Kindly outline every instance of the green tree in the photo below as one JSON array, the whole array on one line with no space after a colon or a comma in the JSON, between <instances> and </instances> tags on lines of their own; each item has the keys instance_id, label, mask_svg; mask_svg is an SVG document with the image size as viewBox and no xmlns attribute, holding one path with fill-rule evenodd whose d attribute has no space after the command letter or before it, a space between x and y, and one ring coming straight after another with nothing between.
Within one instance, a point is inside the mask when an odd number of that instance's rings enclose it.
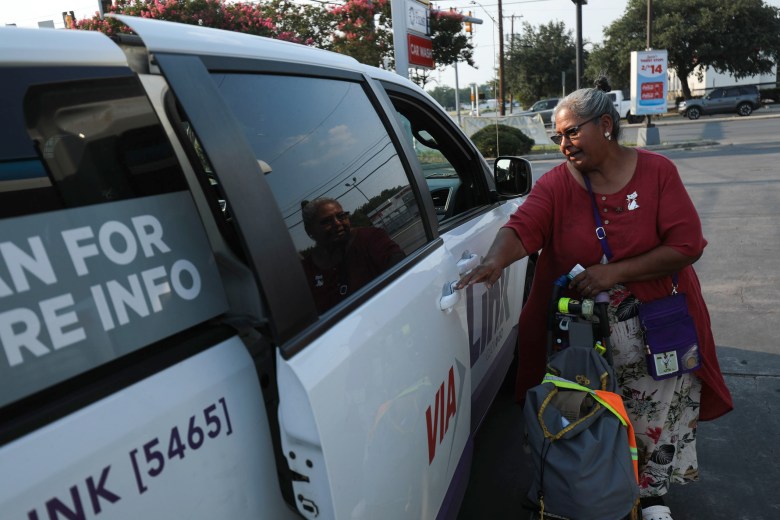
<instances>
[{"instance_id":1,"label":"green tree","mask_svg":"<svg viewBox=\"0 0 780 520\"><path fill-rule=\"evenodd\" d=\"M432 11L430 17L430 29L433 48L433 59L438 68L454 64L456 62L464 62L476 69L473 59L473 47L463 30L463 15L453 10L448 11Z\"/></svg>"},{"instance_id":2,"label":"green tree","mask_svg":"<svg viewBox=\"0 0 780 520\"><path fill-rule=\"evenodd\" d=\"M653 5L654 21L652 43L654 48L668 50L668 66L676 72L681 81L684 98L691 98L691 93L686 79L695 73L701 79L706 68L711 66L716 72L732 74L737 79L770 72L780 56L780 9L764 4L762 0L654 0ZM615 88L624 88L630 84L630 51L644 50L646 43L646 28L647 0L629 0L625 14L606 28L604 45L595 49L587 63L586 73L591 79L604 72L608 74Z\"/></svg>"},{"instance_id":3,"label":"green tree","mask_svg":"<svg viewBox=\"0 0 780 520\"><path fill-rule=\"evenodd\" d=\"M455 98L455 89L448 86L438 86L427 92L441 105L447 109L453 109L456 107ZM470 88L461 88L459 91L459 99L461 104L470 102Z\"/></svg>"},{"instance_id":4,"label":"green tree","mask_svg":"<svg viewBox=\"0 0 780 520\"><path fill-rule=\"evenodd\" d=\"M534 144L534 140L526 135L520 130L516 128L501 124L489 125L481 129L472 135L471 139L480 152L486 157L497 157L500 155L525 155L531 150Z\"/></svg>"},{"instance_id":5,"label":"green tree","mask_svg":"<svg viewBox=\"0 0 780 520\"><path fill-rule=\"evenodd\" d=\"M571 30L567 31L563 22L550 22L537 28L526 22L523 25L522 34L512 39L505 63L505 78L509 91L526 106L541 98L554 97L560 94L562 72L566 75L567 91L573 89L576 82L575 74L576 52L575 44Z\"/></svg>"}]
</instances>

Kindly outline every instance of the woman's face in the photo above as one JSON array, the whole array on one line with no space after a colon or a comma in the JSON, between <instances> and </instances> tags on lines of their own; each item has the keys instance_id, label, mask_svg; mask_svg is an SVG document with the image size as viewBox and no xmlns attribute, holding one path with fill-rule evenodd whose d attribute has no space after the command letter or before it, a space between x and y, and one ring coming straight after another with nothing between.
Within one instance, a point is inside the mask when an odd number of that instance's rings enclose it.
<instances>
[{"instance_id":1,"label":"woman's face","mask_svg":"<svg viewBox=\"0 0 780 520\"><path fill-rule=\"evenodd\" d=\"M577 116L566 107L562 107L556 114L556 126L558 134L562 139L559 146L567 161L580 171L585 172L597 168L603 158L607 142L604 136L603 116L583 120Z\"/></svg>"},{"instance_id":2,"label":"woman's face","mask_svg":"<svg viewBox=\"0 0 780 520\"><path fill-rule=\"evenodd\" d=\"M342 207L337 203L327 202L320 205L317 209L317 214L316 221L312 230L312 237L320 246L331 246L344 243L349 239L350 227L349 214L343 211Z\"/></svg>"}]
</instances>

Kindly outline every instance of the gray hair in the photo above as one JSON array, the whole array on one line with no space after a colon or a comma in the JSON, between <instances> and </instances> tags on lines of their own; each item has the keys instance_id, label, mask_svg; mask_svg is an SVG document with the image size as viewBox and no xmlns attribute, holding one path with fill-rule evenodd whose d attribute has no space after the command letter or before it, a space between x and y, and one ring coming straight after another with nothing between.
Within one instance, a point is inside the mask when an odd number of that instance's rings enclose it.
<instances>
[{"instance_id":1,"label":"gray hair","mask_svg":"<svg viewBox=\"0 0 780 520\"><path fill-rule=\"evenodd\" d=\"M560 101L554 110L555 116L562 108L566 108L580 120L587 121L605 114L610 116L612 120L612 136L616 141L620 136L620 116L612 101L604 90L604 85L608 91L610 86L605 82L599 81L597 87L593 88L583 88L573 92Z\"/></svg>"},{"instance_id":2,"label":"gray hair","mask_svg":"<svg viewBox=\"0 0 780 520\"><path fill-rule=\"evenodd\" d=\"M310 232L317 220L317 212L320 206L326 203L330 203L335 204L341 207L341 204L335 199L327 197L320 197L311 201L305 200L301 201L301 210L302 218L306 231Z\"/></svg>"}]
</instances>

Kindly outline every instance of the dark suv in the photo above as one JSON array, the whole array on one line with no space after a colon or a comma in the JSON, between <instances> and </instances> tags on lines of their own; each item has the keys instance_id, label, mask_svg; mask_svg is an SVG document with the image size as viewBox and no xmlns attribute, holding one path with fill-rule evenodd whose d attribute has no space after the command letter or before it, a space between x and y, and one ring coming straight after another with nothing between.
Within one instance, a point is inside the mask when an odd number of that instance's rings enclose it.
<instances>
[{"instance_id":1,"label":"dark suv","mask_svg":"<svg viewBox=\"0 0 780 520\"><path fill-rule=\"evenodd\" d=\"M753 85L717 88L702 98L691 99L683 101L678 104L678 112L692 120L698 119L703 114L728 113L735 112L741 116L749 116L753 110L760 107L760 95L757 87Z\"/></svg>"}]
</instances>

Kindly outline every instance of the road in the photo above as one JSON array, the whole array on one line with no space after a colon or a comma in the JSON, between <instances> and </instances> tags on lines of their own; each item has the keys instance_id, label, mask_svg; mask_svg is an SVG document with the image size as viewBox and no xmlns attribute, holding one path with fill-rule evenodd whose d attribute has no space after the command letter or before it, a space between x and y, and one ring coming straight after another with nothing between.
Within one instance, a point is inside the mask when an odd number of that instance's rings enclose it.
<instances>
[{"instance_id":1,"label":"road","mask_svg":"<svg viewBox=\"0 0 780 520\"><path fill-rule=\"evenodd\" d=\"M777 339L780 317L780 141L777 137L778 119L762 116L742 118L703 117L695 123L676 118L658 124L662 142L682 147L662 147L658 151L674 161L700 215L708 245L701 259L695 265L708 307L723 372L735 398L735 411L718 421L701 424L699 452L703 481L691 486L673 486L668 500L677 518L731 520L738 518L757 520L775 518L780 505L775 486L780 475L776 463L776 432L780 424L777 397L780 387L780 346ZM528 457L524 454L521 409L512 400L513 377L509 376L477 437L469 488L458 520L490 518L528 518L521 505L531 480ZM534 170L544 172L560 162L560 158L533 161ZM623 140L635 143L636 125L626 126Z\"/></svg>"}]
</instances>

